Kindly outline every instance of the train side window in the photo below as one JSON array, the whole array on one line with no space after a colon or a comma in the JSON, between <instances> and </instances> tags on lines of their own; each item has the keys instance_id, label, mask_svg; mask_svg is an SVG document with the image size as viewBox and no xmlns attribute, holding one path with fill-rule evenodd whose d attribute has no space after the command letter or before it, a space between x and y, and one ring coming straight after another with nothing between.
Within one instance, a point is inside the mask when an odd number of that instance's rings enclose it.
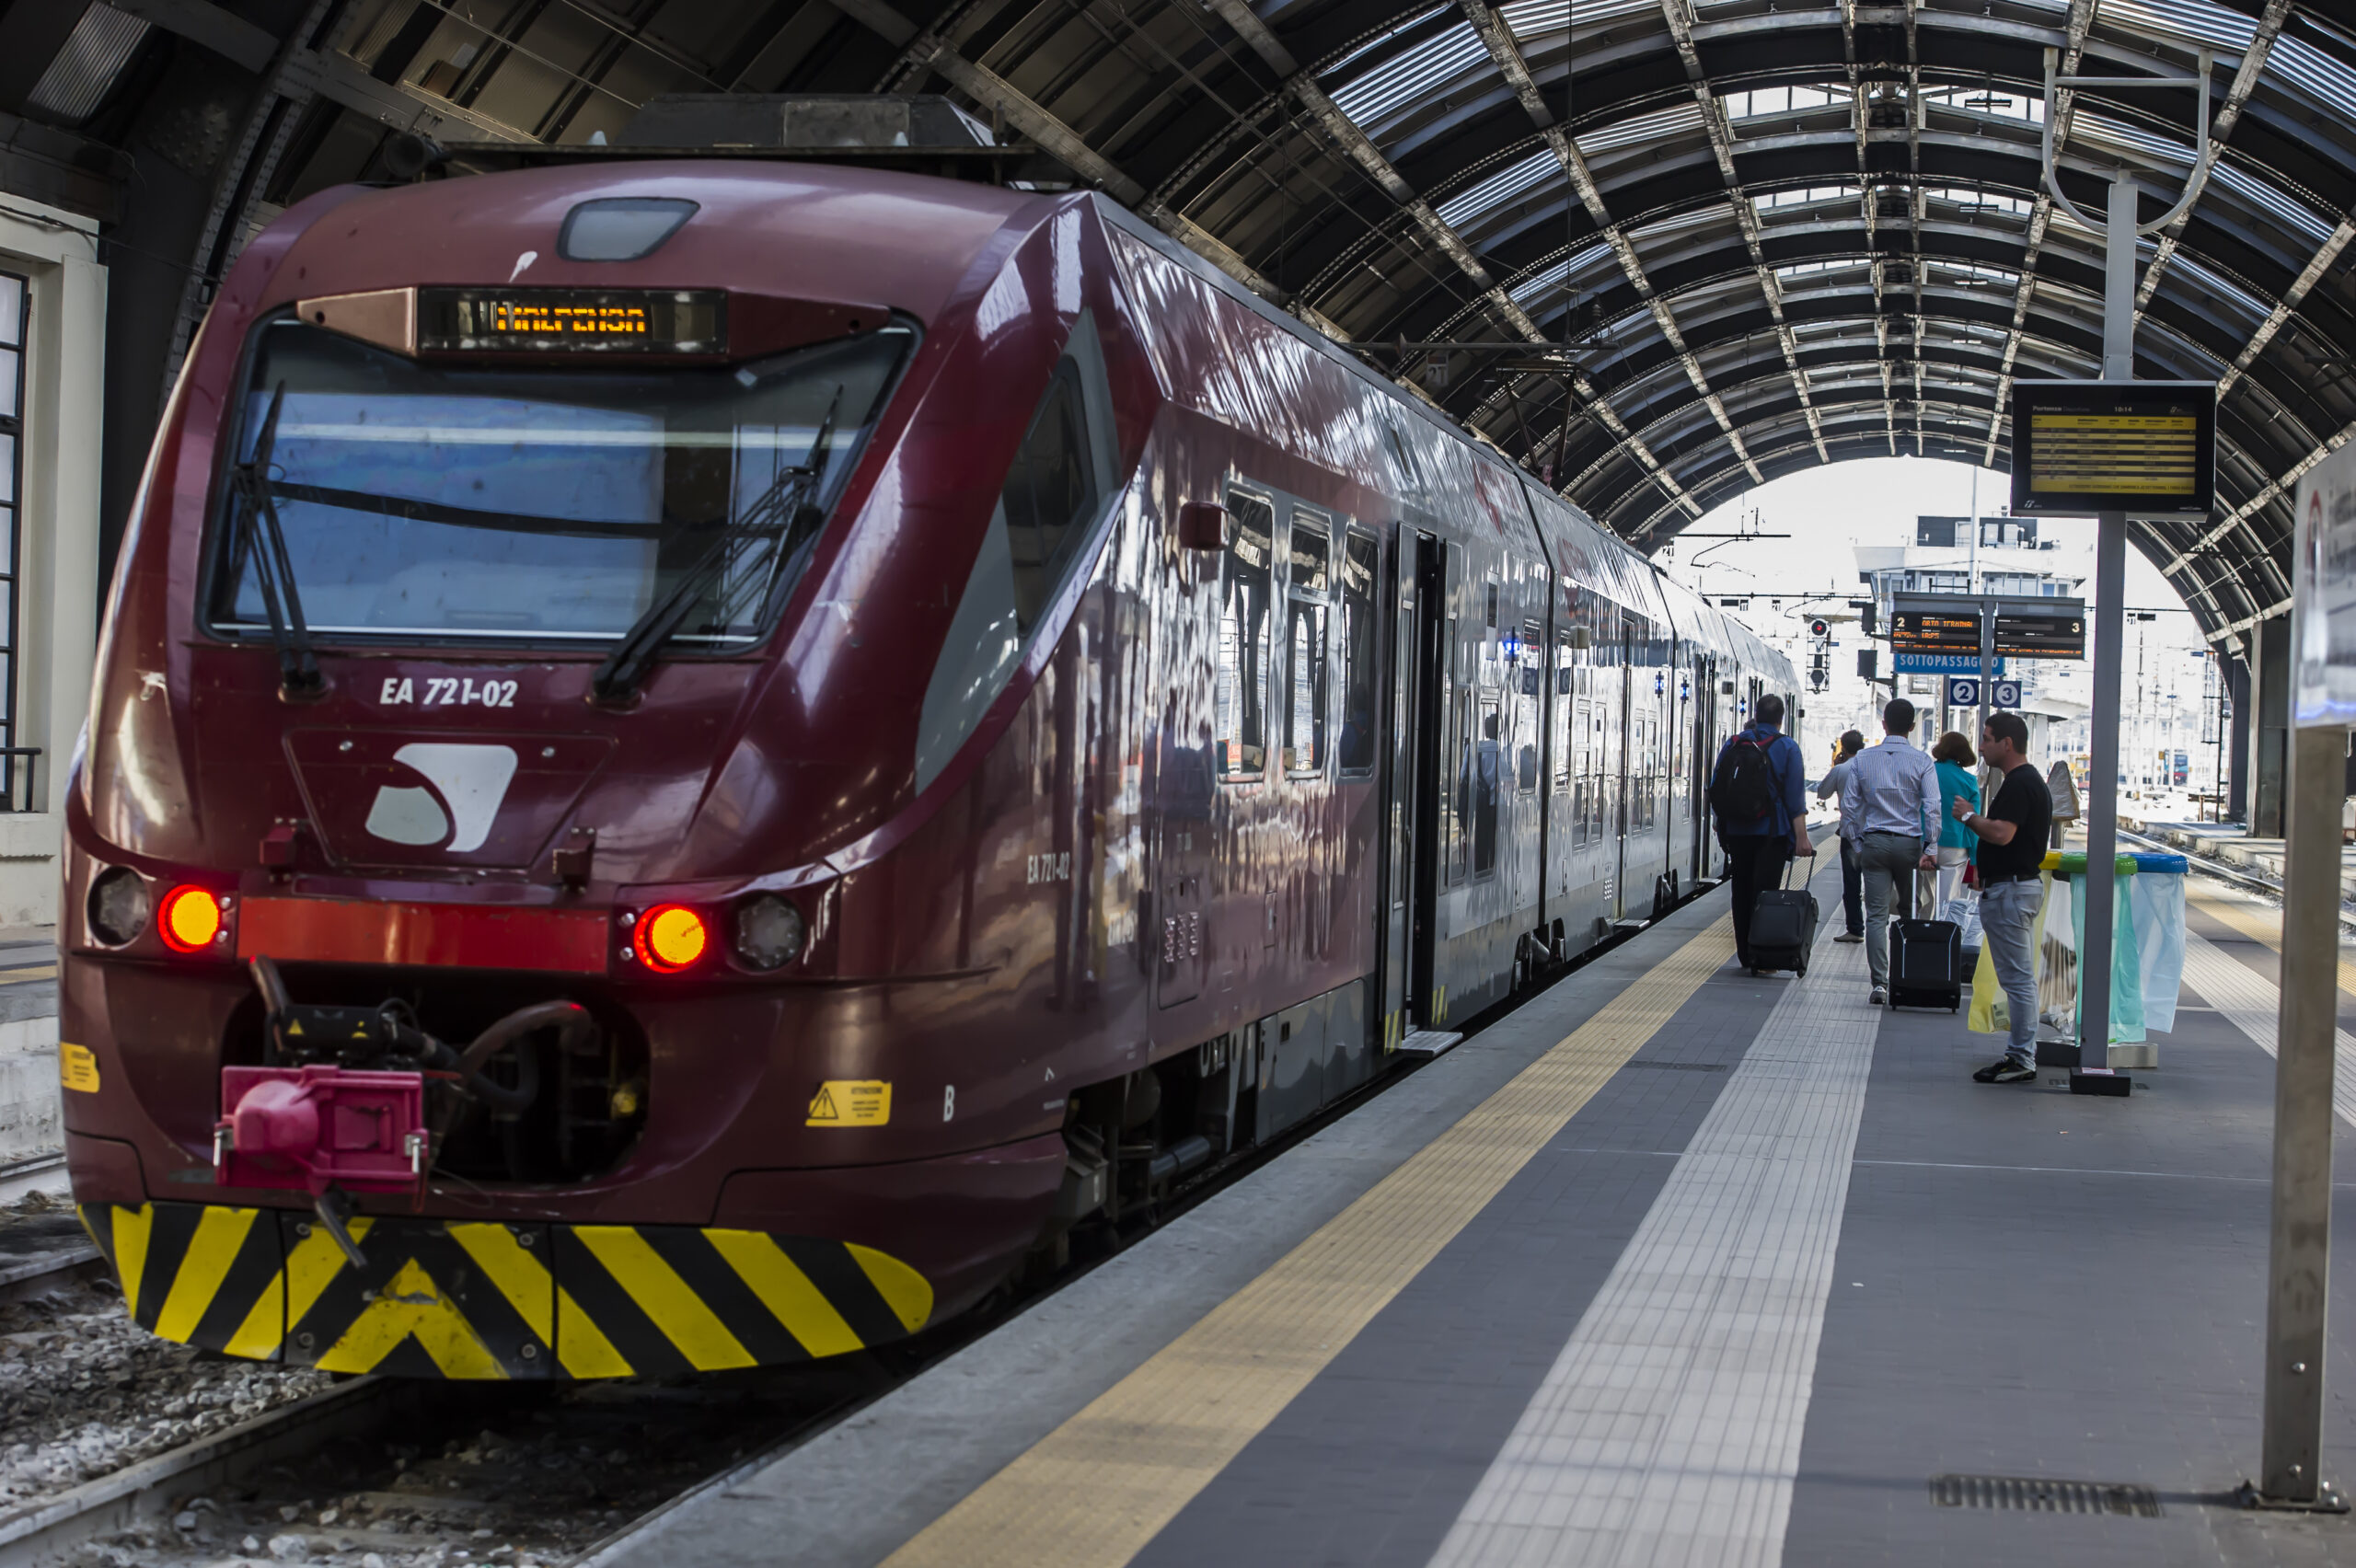
<instances>
[{"instance_id":1,"label":"train side window","mask_svg":"<svg viewBox=\"0 0 2356 1568\"><path fill-rule=\"evenodd\" d=\"M1590 726L1588 702L1583 698L1565 702L1570 767L1572 771L1573 812L1573 841L1575 845L1584 845L1589 837L1588 819L1589 789L1588 752Z\"/></svg>"},{"instance_id":2,"label":"train side window","mask_svg":"<svg viewBox=\"0 0 2356 1568\"><path fill-rule=\"evenodd\" d=\"M1449 732L1456 743L1456 787L1449 790L1449 830L1446 835L1449 863L1446 880L1460 883L1473 866L1469 847L1472 847L1472 692L1459 685Z\"/></svg>"},{"instance_id":3,"label":"train side window","mask_svg":"<svg viewBox=\"0 0 2356 1568\"><path fill-rule=\"evenodd\" d=\"M1270 669L1269 640L1275 522L1272 504L1266 498L1237 490L1227 496L1232 526L1221 572L1216 735L1222 779L1234 781L1256 778L1265 773Z\"/></svg>"},{"instance_id":4,"label":"train side window","mask_svg":"<svg viewBox=\"0 0 2356 1568\"><path fill-rule=\"evenodd\" d=\"M1001 494L1005 531L1011 560L1018 630L1026 637L1060 585L1094 511L1096 497L1087 441L1087 425L1078 369L1068 358L1058 366L1011 469Z\"/></svg>"},{"instance_id":5,"label":"train side window","mask_svg":"<svg viewBox=\"0 0 2356 1568\"><path fill-rule=\"evenodd\" d=\"M1377 666L1377 583L1379 573L1379 548L1375 539L1353 530L1345 535L1341 568L1343 597L1344 693L1338 762L1343 777L1369 777L1376 767L1380 672Z\"/></svg>"},{"instance_id":6,"label":"train side window","mask_svg":"<svg viewBox=\"0 0 2356 1568\"><path fill-rule=\"evenodd\" d=\"M1569 790L1574 771L1573 756L1576 732L1574 728L1575 703L1573 698L1574 674L1568 633L1558 633L1553 649L1552 691L1549 711L1550 729L1553 746L1553 787L1558 792Z\"/></svg>"},{"instance_id":7,"label":"train side window","mask_svg":"<svg viewBox=\"0 0 2356 1568\"><path fill-rule=\"evenodd\" d=\"M1332 570L1330 525L1296 507L1288 536L1288 627L1289 702L1287 706L1284 758L1288 774L1322 775L1326 761L1329 687L1328 620Z\"/></svg>"},{"instance_id":8,"label":"train side window","mask_svg":"<svg viewBox=\"0 0 2356 1568\"><path fill-rule=\"evenodd\" d=\"M1502 776L1504 742L1501 736L1500 703L1496 696L1484 694L1480 700L1478 731L1473 750L1472 858L1473 877L1478 880L1493 875L1496 865L1499 800L1503 788Z\"/></svg>"},{"instance_id":9,"label":"train side window","mask_svg":"<svg viewBox=\"0 0 2356 1568\"><path fill-rule=\"evenodd\" d=\"M1517 754L1517 789L1523 793L1534 792L1539 785L1541 764L1541 695L1546 679L1542 664L1545 644L1542 629L1536 623L1524 623L1519 649L1521 665L1518 680L1513 740Z\"/></svg>"},{"instance_id":10,"label":"train side window","mask_svg":"<svg viewBox=\"0 0 2356 1568\"><path fill-rule=\"evenodd\" d=\"M1109 380L1092 316L1084 310L1032 417L975 559L920 708L915 763L917 789L926 789L963 746L1010 681L1045 610L1062 592L1118 490Z\"/></svg>"}]
</instances>

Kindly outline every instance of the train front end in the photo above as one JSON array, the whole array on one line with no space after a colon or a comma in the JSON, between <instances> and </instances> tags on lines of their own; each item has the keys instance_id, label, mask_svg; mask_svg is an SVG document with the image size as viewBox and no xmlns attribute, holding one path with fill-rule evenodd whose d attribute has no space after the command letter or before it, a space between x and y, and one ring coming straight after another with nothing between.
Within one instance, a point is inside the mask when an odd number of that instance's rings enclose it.
<instances>
[{"instance_id":1,"label":"train front end","mask_svg":"<svg viewBox=\"0 0 2356 1568\"><path fill-rule=\"evenodd\" d=\"M904 1336L973 1298L1040 1222L1063 1165L1054 1133L987 1140L939 1107L956 1094L888 1054L894 1032L848 973L844 872L889 836L891 760L862 718L901 704L932 661L892 620L940 589L901 581L929 518L970 528L973 483L910 461L907 432L929 418L1011 446L1005 413L941 381L930 329L980 252L1035 198L826 169L700 165L535 171L314 197L254 241L224 286L166 415L118 569L71 805L62 928L62 1072L75 1200L138 1321L162 1336L237 1355L343 1370L479 1379L645 1375L797 1361Z\"/></svg>"}]
</instances>

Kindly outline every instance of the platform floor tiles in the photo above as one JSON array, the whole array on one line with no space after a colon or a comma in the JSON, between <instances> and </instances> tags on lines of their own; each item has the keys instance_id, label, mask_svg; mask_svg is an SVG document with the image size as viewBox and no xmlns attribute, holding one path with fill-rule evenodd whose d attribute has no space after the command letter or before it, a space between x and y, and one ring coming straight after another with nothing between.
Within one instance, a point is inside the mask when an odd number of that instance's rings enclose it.
<instances>
[{"instance_id":1,"label":"platform floor tiles","mask_svg":"<svg viewBox=\"0 0 2356 1568\"><path fill-rule=\"evenodd\" d=\"M2244 1514L2226 1496L2258 1458L2278 912L2196 884L2178 1024L2131 1099L2100 1101L1969 1081L1996 1048L1954 1016L1869 1008L1863 949L1822 938L1806 978L1736 972L1722 892L1699 900L1165 1228L796 1452L726 1479L592 1560L595 1562L992 1568L1669 1568L1672 1565L2356 1563L2356 1521ZM2126 1513L1946 1505L1946 1475L2148 1487L2157 1506ZM2329 1406L2326 1473L2356 1482L2356 1408ZM2356 1212L2336 1216L2335 1291L2356 1291ZM2356 1042L2342 1033L2341 1113L2356 1124ZM2356 1387L2346 1334L2327 1353L2330 1388ZM1813 885L1832 917L1838 869L1822 861ZM2342 963L2343 1008L2356 1020L2356 965ZM2339 1189L2356 1193L2356 1153L2341 1149Z\"/></svg>"}]
</instances>

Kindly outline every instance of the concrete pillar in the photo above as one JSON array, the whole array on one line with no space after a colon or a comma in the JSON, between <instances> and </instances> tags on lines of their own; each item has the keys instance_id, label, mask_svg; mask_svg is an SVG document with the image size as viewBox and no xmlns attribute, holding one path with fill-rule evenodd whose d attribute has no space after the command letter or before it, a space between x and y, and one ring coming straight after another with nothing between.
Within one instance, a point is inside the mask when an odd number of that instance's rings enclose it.
<instances>
[{"instance_id":1,"label":"concrete pillar","mask_svg":"<svg viewBox=\"0 0 2356 1568\"><path fill-rule=\"evenodd\" d=\"M2265 621L2250 634L2258 656L2250 709L2251 781L2248 830L2252 837L2277 838L2283 836L2289 733L2287 722L2290 682L2290 620L2286 615Z\"/></svg>"},{"instance_id":2,"label":"concrete pillar","mask_svg":"<svg viewBox=\"0 0 2356 1568\"><path fill-rule=\"evenodd\" d=\"M2244 656L2233 656L2223 661L2230 709L2226 742L2227 781L2224 817L2227 821L2246 823L2248 809L2249 727L2246 716L2250 713L2251 667Z\"/></svg>"}]
</instances>

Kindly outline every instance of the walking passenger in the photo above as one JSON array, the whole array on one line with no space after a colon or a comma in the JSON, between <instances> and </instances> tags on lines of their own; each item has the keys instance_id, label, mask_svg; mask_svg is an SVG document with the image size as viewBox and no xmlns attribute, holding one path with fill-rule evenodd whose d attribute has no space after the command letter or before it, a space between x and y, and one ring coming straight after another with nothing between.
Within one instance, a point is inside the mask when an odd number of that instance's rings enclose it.
<instances>
[{"instance_id":1,"label":"walking passenger","mask_svg":"<svg viewBox=\"0 0 2356 1568\"><path fill-rule=\"evenodd\" d=\"M1763 974L1752 963L1749 937L1759 892L1777 886L1786 865L1795 856L1812 857L1815 850L1807 832L1804 763L1797 744L1779 731L1786 711L1782 698L1770 693L1758 699L1753 721L1727 742L1713 770L1708 798L1717 818L1717 836L1727 859L1738 967Z\"/></svg>"},{"instance_id":2,"label":"walking passenger","mask_svg":"<svg viewBox=\"0 0 2356 1568\"><path fill-rule=\"evenodd\" d=\"M1961 796L1950 800L1949 813L1978 837L1983 940L2008 1003L2009 1036L2005 1056L1974 1073L1975 1081L1992 1083L2027 1082L2035 1078L2035 1043L2038 1020L2036 963L2030 936L2042 893L2039 876L2053 803L2047 784L2026 756L2027 725L2019 714L1992 712L1982 732L1981 753L2003 778L1985 815L1974 812Z\"/></svg>"},{"instance_id":3,"label":"walking passenger","mask_svg":"<svg viewBox=\"0 0 2356 1568\"><path fill-rule=\"evenodd\" d=\"M1862 943L1864 937L1861 867L1848 835L1844 832L1838 836L1841 847L1844 929L1833 939L1841 943ZM1854 728L1841 736L1832 764L1819 783L1815 793L1819 801L1831 798L1837 803L1853 758L1865 749L1865 736Z\"/></svg>"},{"instance_id":4,"label":"walking passenger","mask_svg":"<svg viewBox=\"0 0 2356 1568\"><path fill-rule=\"evenodd\" d=\"M1884 709L1885 738L1879 745L1864 750L1852 761L1842 796L1842 833L1855 843L1863 873L1872 1006L1887 1002L1889 963L1888 924L1894 911L1902 918L1911 906L1913 872L1935 868L1937 859L1924 849L1941 813L1934 763L1908 739L1917 718L1911 702L1895 698Z\"/></svg>"},{"instance_id":5,"label":"walking passenger","mask_svg":"<svg viewBox=\"0 0 2356 1568\"><path fill-rule=\"evenodd\" d=\"M1946 812L1940 813L1935 884L1927 910L1918 911L1923 918L1947 918L1946 912L1955 898L1966 867L1976 862L1979 839ZM1977 812L1981 804L1979 782L1971 771L1977 760L1971 744L1960 732L1946 732L1933 748L1941 801L1951 801L1959 795L1967 799L1971 811Z\"/></svg>"}]
</instances>

